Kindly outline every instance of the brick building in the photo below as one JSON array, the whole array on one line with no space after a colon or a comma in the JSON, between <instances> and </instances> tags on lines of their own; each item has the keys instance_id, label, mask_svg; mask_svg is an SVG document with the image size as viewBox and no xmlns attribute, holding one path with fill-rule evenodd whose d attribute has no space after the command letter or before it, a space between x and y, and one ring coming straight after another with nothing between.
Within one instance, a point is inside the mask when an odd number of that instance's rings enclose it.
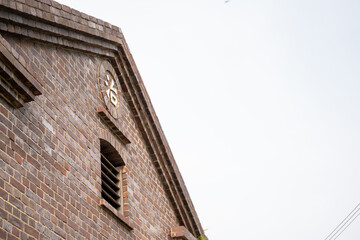
<instances>
[{"instance_id":1,"label":"brick building","mask_svg":"<svg viewBox=\"0 0 360 240\"><path fill-rule=\"evenodd\" d=\"M1 239L195 239L201 235L202 228L182 178L122 33L118 28L110 24L50 0L0 0L0 235Z\"/></svg>"}]
</instances>

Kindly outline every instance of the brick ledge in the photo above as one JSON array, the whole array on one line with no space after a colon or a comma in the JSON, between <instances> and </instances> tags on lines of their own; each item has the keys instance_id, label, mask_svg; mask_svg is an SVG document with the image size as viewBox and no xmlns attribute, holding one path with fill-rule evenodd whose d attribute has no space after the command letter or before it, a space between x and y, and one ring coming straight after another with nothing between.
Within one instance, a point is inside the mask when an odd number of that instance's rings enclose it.
<instances>
[{"instance_id":1,"label":"brick ledge","mask_svg":"<svg viewBox=\"0 0 360 240\"><path fill-rule=\"evenodd\" d=\"M130 141L117 126L116 124L111 118L103 106L98 106L96 111L100 117L106 124L110 129L124 144L128 144L131 143Z\"/></svg>"},{"instance_id":2,"label":"brick ledge","mask_svg":"<svg viewBox=\"0 0 360 240\"><path fill-rule=\"evenodd\" d=\"M183 226L178 226L171 229L171 235L172 239L192 240L196 240L196 238Z\"/></svg>"},{"instance_id":3,"label":"brick ledge","mask_svg":"<svg viewBox=\"0 0 360 240\"><path fill-rule=\"evenodd\" d=\"M120 222L123 225L130 230L133 230L134 228L133 226L125 216L117 210L110 205L105 199L101 198L100 201L100 206L101 206L112 213Z\"/></svg>"},{"instance_id":4,"label":"brick ledge","mask_svg":"<svg viewBox=\"0 0 360 240\"><path fill-rule=\"evenodd\" d=\"M41 86L35 78L35 73L25 67L25 61L10 45L0 34L0 79L1 91L0 96L4 98L8 102L15 108L19 108L23 106L23 104L27 102L34 101L35 96L40 95L42 90Z\"/></svg>"}]
</instances>

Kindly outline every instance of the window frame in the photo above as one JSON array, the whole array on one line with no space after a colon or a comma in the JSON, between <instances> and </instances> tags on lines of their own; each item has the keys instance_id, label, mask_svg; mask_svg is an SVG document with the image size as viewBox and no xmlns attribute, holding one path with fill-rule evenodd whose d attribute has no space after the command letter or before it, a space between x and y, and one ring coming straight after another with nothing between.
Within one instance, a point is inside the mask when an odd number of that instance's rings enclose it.
<instances>
[{"instance_id":1,"label":"window frame","mask_svg":"<svg viewBox=\"0 0 360 240\"><path fill-rule=\"evenodd\" d=\"M116 185L119 189L118 192L119 198L117 201L120 207L114 207L107 199L103 197L103 182L102 169L100 172L101 185L100 198L100 206L104 208L118 219L120 223L130 230L133 230L133 225L129 221L129 211L128 205L127 197L126 190L127 192L126 170L126 166L124 161L119 152L111 143L104 139L100 139L100 168L102 168L103 163L103 159L104 159L111 163L118 172L116 178L118 181Z\"/></svg>"}]
</instances>

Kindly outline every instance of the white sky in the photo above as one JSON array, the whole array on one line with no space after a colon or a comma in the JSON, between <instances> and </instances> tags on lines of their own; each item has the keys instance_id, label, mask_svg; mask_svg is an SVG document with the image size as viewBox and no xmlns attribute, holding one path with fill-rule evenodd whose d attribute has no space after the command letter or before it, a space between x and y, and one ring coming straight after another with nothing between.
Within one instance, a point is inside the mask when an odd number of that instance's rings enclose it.
<instances>
[{"instance_id":1,"label":"white sky","mask_svg":"<svg viewBox=\"0 0 360 240\"><path fill-rule=\"evenodd\" d=\"M60 2L121 27L132 52L202 223L210 240L236 239L253 240L323 240L360 201L360 94L360 0L231 0L227 3L221 0L172 0L168 1L122 0L117 1L61 0ZM360 239L360 216L338 239L343 240Z\"/></svg>"}]
</instances>

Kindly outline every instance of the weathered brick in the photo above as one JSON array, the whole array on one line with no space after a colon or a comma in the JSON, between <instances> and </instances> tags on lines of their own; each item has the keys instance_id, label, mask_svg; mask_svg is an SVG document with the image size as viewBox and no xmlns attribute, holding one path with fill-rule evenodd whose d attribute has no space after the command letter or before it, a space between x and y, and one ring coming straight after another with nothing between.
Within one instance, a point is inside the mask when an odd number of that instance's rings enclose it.
<instances>
[{"instance_id":1,"label":"weathered brick","mask_svg":"<svg viewBox=\"0 0 360 240\"><path fill-rule=\"evenodd\" d=\"M65 145L67 145L68 144L66 138L65 140L65 136L64 138L59 132L56 132L56 137Z\"/></svg>"},{"instance_id":2,"label":"weathered brick","mask_svg":"<svg viewBox=\"0 0 360 240\"><path fill-rule=\"evenodd\" d=\"M0 105L0 113L3 114L5 118L8 118L8 111L4 106Z\"/></svg>"},{"instance_id":3,"label":"weathered brick","mask_svg":"<svg viewBox=\"0 0 360 240\"><path fill-rule=\"evenodd\" d=\"M8 219L11 224L19 228L20 229L22 229L24 225L24 224L21 220L17 218L12 215L9 215Z\"/></svg>"},{"instance_id":4,"label":"weathered brick","mask_svg":"<svg viewBox=\"0 0 360 240\"><path fill-rule=\"evenodd\" d=\"M36 127L33 123L29 123L29 129L35 133L38 137L41 137L42 136L42 132L39 130L40 129Z\"/></svg>"},{"instance_id":5,"label":"weathered brick","mask_svg":"<svg viewBox=\"0 0 360 240\"><path fill-rule=\"evenodd\" d=\"M7 128L11 130L12 128L12 124L4 115L0 114L0 122Z\"/></svg>"},{"instance_id":6,"label":"weathered brick","mask_svg":"<svg viewBox=\"0 0 360 240\"><path fill-rule=\"evenodd\" d=\"M7 219L6 229L12 229L9 233L0 229L0 238L4 235L6 239L143 239L167 239L171 228L185 222L191 227L201 228L195 215L195 225L192 218L194 210L186 193L184 184L177 179L179 175L172 158L157 121L143 85L119 28L95 18L50 0L13 0L7 1L7 7L1 7L0 13L4 19L11 19L0 25L5 46L12 49L11 53L18 60L18 64L25 67L42 87L41 96L35 96L34 101L29 102L19 109L14 109L0 98L0 205L0 214ZM123 205L119 215L109 204L100 204L102 187L101 174L100 139L106 140L123 159L125 166L122 173L123 185L121 189ZM109 65L117 70L114 76L118 76L119 104L119 118L113 117L110 112L107 120L101 119L95 110L96 106L103 106L105 110L109 111L104 102L97 76L100 64L109 60ZM119 132L130 141L125 144ZM134 231L127 229L124 225L134 227ZM7 11L8 7L13 7L11 13Z\"/></svg>"},{"instance_id":7,"label":"weathered brick","mask_svg":"<svg viewBox=\"0 0 360 240\"><path fill-rule=\"evenodd\" d=\"M15 155L14 157L16 161L20 164L22 164L22 158L19 154L15 152L14 156Z\"/></svg>"},{"instance_id":8,"label":"weathered brick","mask_svg":"<svg viewBox=\"0 0 360 240\"><path fill-rule=\"evenodd\" d=\"M20 212L17 208L13 208L13 212L11 213L15 216L13 217L20 218L21 214L20 216Z\"/></svg>"},{"instance_id":9,"label":"weathered brick","mask_svg":"<svg viewBox=\"0 0 360 240\"><path fill-rule=\"evenodd\" d=\"M12 235L16 236L18 239L20 235L20 232L18 228L12 228Z\"/></svg>"},{"instance_id":10,"label":"weathered brick","mask_svg":"<svg viewBox=\"0 0 360 240\"><path fill-rule=\"evenodd\" d=\"M6 231L0 228L0 239L6 239Z\"/></svg>"},{"instance_id":11,"label":"weathered brick","mask_svg":"<svg viewBox=\"0 0 360 240\"><path fill-rule=\"evenodd\" d=\"M18 236L16 236L12 234L8 234L8 235L7 239L10 240L18 240L19 239Z\"/></svg>"},{"instance_id":12,"label":"weathered brick","mask_svg":"<svg viewBox=\"0 0 360 240\"><path fill-rule=\"evenodd\" d=\"M38 231L32 227L26 224L25 225L25 232L31 236L32 236L36 239L40 238L39 237L39 231Z\"/></svg>"},{"instance_id":13,"label":"weathered brick","mask_svg":"<svg viewBox=\"0 0 360 240\"><path fill-rule=\"evenodd\" d=\"M30 190L28 189L26 189L26 196L33 200L34 201L38 204L40 204L40 198L34 193Z\"/></svg>"},{"instance_id":14,"label":"weathered brick","mask_svg":"<svg viewBox=\"0 0 360 240\"><path fill-rule=\"evenodd\" d=\"M64 176L66 173L66 169L58 163L54 163L56 164L54 165L56 169L62 173Z\"/></svg>"},{"instance_id":15,"label":"weathered brick","mask_svg":"<svg viewBox=\"0 0 360 240\"><path fill-rule=\"evenodd\" d=\"M3 219L7 219L8 217L8 212L1 208L0 209L0 215Z\"/></svg>"},{"instance_id":16,"label":"weathered brick","mask_svg":"<svg viewBox=\"0 0 360 240\"><path fill-rule=\"evenodd\" d=\"M22 158L25 158L26 156L26 154L22 147L18 146L15 142L11 141L10 144L11 142L11 149L18 153Z\"/></svg>"},{"instance_id":17,"label":"weathered brick","mask_svg":"<svg viewBox=\"0 0 360 240\"><path fill-rule=\"evenodd\" d=\"M51 197L55 196L54 195L54 192L46 185L43 183L41 183L41 189Z\"/></svg>"},{"instance_id":18,"label":"weathered brick","mask_svg":"<svg viewBox=\"0 0 360 240\"><path fill-rule=\"evenodd\" d=\"M26 158L27 162L28 162L32 165L37 169L38 169L39 171L41 166L39 162L29 155L28 154Z\"/></svg>"},{"instance_id":19,"label":"weathered brick","mask_svg":"<svg viewBox=\"0 0 360 240\"><path fill-rule=\"evenodd\" d=\"M5 190L0 188L0 197L4 199L5 200L9 199L8 198L8 194L6 190L5 192Z\"/></svg>"},{"instance_id":20,"label":"weathered brick","mask_svg":"<svg viewBox=\"0 0 360 240\"><path fill-rule=\"evenodd\" d=\"M3 227L4 225L4 230L5 230L10 233L11 233L11 224L9 222L5 221L4 220Z\"/></svg>"},{"instance_id":21,"label":"weathered brick","mask_svg":"<svg viewBox=\"0 0 360 240\"><path fill-rule=\"evenodd\" d=\"M23 185L12 177L10 179L10 184L16 188L21 192L23 193L25 192L25 188L24 185Z\"/></svg>"},{"instance_id":22,"label":"weathered brick","mask_svg":"<svg viewBox=\"0 0 360 240\"><path fill-rule=\"evenodd\" d=\"M21 240L28 240L29 239L26 233L22 232L21 233Z\"/></svg>"}]
</instances>

